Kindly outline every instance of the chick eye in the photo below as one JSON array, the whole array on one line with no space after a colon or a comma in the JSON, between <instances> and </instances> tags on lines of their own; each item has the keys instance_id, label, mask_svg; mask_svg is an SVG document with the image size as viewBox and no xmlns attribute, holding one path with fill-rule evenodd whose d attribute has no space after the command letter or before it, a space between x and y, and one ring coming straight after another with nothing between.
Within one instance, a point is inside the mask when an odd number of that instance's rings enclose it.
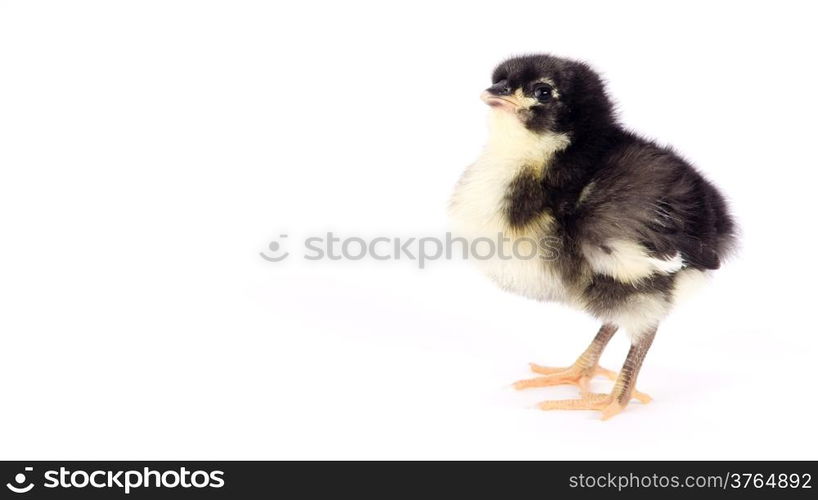
<instances>
[{"instance_id":1,"label":"chick eye","mask_svg":"<svg viewBox=\"0 0 818 500\"><path fill-rule=\"evenodd\" d=\"M537 99L541 102L545 102L552 98L552 90L551 86L547 85L548 84L538 85L538 86L534 88L533 95Z\"/></svg>"}]
</instances>

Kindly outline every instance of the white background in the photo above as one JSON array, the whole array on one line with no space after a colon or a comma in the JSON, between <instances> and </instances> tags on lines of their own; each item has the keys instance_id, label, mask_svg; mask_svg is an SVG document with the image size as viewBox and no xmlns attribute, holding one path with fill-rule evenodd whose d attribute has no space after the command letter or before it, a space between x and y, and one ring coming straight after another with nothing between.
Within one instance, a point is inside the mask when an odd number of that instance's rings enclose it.
<instances>
[{"instance_id":1,"label":"white background","mask_svg":"<svg viewBox=\"0 0 818 500\"><path fill-rule=\"evenodd\" d=\"M0 2L0 219L0 459L532 458L551 459L817 459L815 282L816 84L814 12L795 2L777 2L774 7L709 2L680 4L545 2L322 2ZM542 412L531 408L538 400L576 396L573 387L514 392L508 384L527 375L527 361L560 366L572 362L598 329L593 319L558 305L540 304L500 292L466 262L434 262L422 271L412 262L304 262L298 255L301 238L331 230L346 236L424 236L446 231L445 207L453 184L484 143L486 107L477 99L495 64L510 55L544 51L587 60L605 75L627 126L678 148L725 191L743 228L742 250L701 294L663 323L638 385L656 399L602 423L594 412ZM258 254L282 232L294 256L280 264L267 263ZM617 369L629 345L624 334L615 338L602 364Z\"/></svg>"}]
</instances>

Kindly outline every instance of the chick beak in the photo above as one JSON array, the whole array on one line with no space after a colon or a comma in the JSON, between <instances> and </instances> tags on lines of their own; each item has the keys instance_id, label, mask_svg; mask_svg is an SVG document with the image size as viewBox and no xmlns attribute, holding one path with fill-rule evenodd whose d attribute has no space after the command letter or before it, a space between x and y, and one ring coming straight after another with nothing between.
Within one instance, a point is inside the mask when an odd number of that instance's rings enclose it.
<instances>
[{"instance_id":1,"label":"chick beak","mask_svg":"<svg viewBox=\"0 0 818 500\"><path fill-rule=\"evenodd\" d=\"M515 95L514 94L498 95L490 89L481 92L481 99L488 105L494 108L505 110L514 113L520 108L520 104Z\"/></svg>"}]
</instances>

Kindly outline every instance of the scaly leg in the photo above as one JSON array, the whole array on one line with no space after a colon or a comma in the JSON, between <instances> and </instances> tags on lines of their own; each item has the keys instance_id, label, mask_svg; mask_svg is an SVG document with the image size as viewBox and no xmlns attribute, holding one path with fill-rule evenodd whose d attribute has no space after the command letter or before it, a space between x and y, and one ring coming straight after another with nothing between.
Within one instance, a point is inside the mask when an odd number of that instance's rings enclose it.
<instances>
[{"instance_id":1,"label":"scaly leg","mask_svg":"<svg viewBox=\"0 0 818 500\"><path fill-rule=\"evenodd\" d=\"M602 412L602 420L607 419L619 413L626 407L630 400L634 396L636 379L646 354L655 338L656 329L655 327L634 340L628 354L622 369L617 379L611 394L584 393L581 399L571 400L561 400L545 401L539 404L539 408L545 410L563 409L570 410L598 410Z\"/></svg>"}]
</instances>

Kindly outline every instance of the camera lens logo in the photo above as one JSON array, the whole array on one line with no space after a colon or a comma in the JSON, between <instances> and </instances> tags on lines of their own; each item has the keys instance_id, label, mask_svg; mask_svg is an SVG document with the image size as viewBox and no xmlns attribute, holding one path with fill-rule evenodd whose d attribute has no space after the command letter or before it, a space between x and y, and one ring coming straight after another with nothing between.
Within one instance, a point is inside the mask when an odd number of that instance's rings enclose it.
<instances>
[{"instance_id":1,"label":"camera lens logo","mask_svg":"<svg viewBox=\"0 0 818 500\"><path fill-rule=\"evenodd\" d=\"M17 485L10 483L5 484L12 492L17 493L26 493L30 491L34 487L34 483L25 484L27 480L25 473L19 473L15 475L14 479ZM33 472L33 467L25 467L25 472Z\"/></svg>"}]
</instances>

